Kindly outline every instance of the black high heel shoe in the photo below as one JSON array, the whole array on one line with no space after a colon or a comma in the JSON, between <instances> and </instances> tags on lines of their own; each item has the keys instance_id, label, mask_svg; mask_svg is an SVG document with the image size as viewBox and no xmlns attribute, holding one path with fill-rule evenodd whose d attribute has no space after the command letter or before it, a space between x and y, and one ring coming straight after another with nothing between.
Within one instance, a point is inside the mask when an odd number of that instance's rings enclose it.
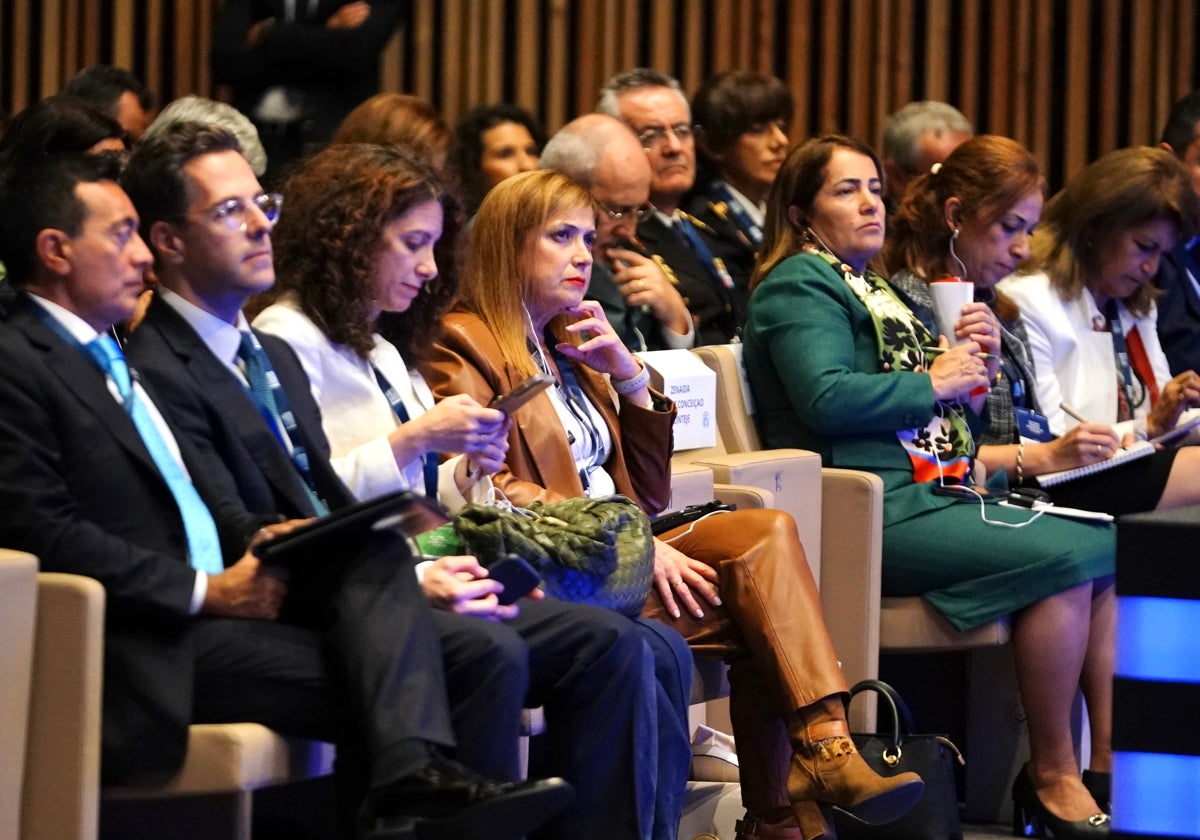
<instances>
[{"instance_id":1,"label":"black high heel shoe","mask_svg":"<svg viewBox=\"0 0 1200 840\"><path fill-rule=\"evenodd\" d=\"M1069 821L1052 814L1040 800L1034 787L1026 764L1017 775L1012 788L1013 810L1013 836L1018 837L1044 837L1047 827L1057 840L1106 840L1110 835L1110 817L1102 812L1083 820Z\"/></svg>"},{"instance_id":2,"label":"black high heel shoe","mask_svg":"<svg viewBox=\"0 0 1200 840\"><path fill-rule=\"evenodd\" d=\"M1082 782L1097 803L1106 814L1112 814L1111 801L1111 785L1112 777L1110 772L1084 770L1082 774Z\"/></svg>"}]
</instances>

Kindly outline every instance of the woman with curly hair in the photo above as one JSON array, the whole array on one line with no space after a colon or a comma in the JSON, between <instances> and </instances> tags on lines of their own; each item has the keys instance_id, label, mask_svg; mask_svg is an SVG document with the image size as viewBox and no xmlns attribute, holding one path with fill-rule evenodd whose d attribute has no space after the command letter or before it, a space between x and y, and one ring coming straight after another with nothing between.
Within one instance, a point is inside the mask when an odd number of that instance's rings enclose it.
<instances>
[{"instance_id":1,"label":"woman with curly hair","mask_svg":"<svg viewBox=\"0 0 1200 840\"><path fill-rule=\"evenodd\" d=\"M463 504L465 493L484 494L488 485L474 483L479 471L490 473L504 463L507 425L502 414L462 395L437 403L415 367L430 349L442 315L457 291L452 259L461 217L459 203L432 168L412 151L398 147L356 144L330 147L313 158L285 184L286 208L273 234L278 280L254 326L288 340L301 359L320 407L336 470L358 497L369 498L398 489L415 489L454 507ZM437 453L460 453L438 466Z\"/></svg>"}]
</instances>

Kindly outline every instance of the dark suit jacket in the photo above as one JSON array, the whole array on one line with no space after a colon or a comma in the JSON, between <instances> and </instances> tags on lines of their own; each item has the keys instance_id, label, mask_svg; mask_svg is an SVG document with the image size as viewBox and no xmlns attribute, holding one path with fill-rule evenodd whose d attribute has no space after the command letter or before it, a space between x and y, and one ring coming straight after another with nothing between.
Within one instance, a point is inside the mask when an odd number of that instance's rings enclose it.
<instances>
[{"instance_id":1,"label":"dark suit jacket","mask_svg":"<svg viewBox=\"0 0 1200 840\"><path fill-rule=\"evenodd\" d=\"M311 18L304 17L308 0L296 0L296 20L284 22L284 0L227 0L214 27L211 60L214 82L233 86L235 107L249 115L265 89L282 85L302 89L307 96L311 139L327 139L351 109L378 91L378 58L409 4L406 0L372 0L370 16L359 27L330 29L324 25L332 14L351 0L320 0ZM257 49L249 48L246 39L253 25L269 18L276 20Z\"/></svg>"},{"instance_id":2,"label":"dark suit jacket","mask_svg":"<svg viewBox=\"0 0 1200 840\"><path fill-rule=\"evenodd\" d=\"M663 324L650 312L643 311L641 307L630 309L613 280L611 269L597 261L593 266L587 296L601 304L606 316L625 345L633 352L669 349L663 338Z\"/></svg>"},{"instance_id":3,"label":"dark suit jacket","mask_svg":"<svg viewBox=\"0 0 1200 840\"><path fill-rule=\"evenodd\" d=\"M1167 357L1172 375L1177 375L1188 370L1200 371L1200 299L1194 285L1185 268L1183 249L1187 245L1180 245L1163 256L1153 283L1166 293L1157 302L1157 330L1162 348Z\"/></svg>"},{"instance_id":4,"label":"dark suit jacket","mask_svg":"<svg viewBox=\"0 0 1200 840\"><path fill-rule=\"evenodd\" d=\"M127 357L162 396L174 422L202 454L225 466L234 482L234 492L252 512L300 519L314 515L303 481L288 454L283 450L242 386L179 314L157 297L152 302L142 323L126 343ZM354 497L329 464L329 446L322 429L320 413L302 367L291 346L277 337L255 331L279 379L297 423L299 442L309 454L310 469L319 494L333 510L351 503Z\"/></svg>"},{"instance_id":5,"label":"dark suit jacket","mask_svg":"<svg viewBox=\"0 0 1200 840\"><path fill-rule=\"evenodd\" d=\"M675 275L677 286L696 324L696 346L727 343L739 334L744 321L747 297L741 289L727 290L710 272L691 248L674 230L663 224L655 214L649 214L638 224L638 237L646 253L661 258ZM715 256L721 256L720 246L702 229L701 234Z\"/></svg>"},{"instance_id":6,"label":"dark suit jacket","mask_svg":"<svg viewBox=\"0 0 1200 840\"><path fill-rule=\"evenodd\" d=\"M108 782L172 771L182 761L190 719L193 675L187 628L195 575L186 558L186 540L178 508L130 418L110 394L104 374L81 352L66 342L37 316L23 295L6 307L0 319L0 354L5 368L0 384L0 544L37 554L43 570L82 574L103 583L107 597L102 752L102 765ZM177 434L185 465L217 523L227 564L240 557L251 534L265 522L222 494L204 460ZM157 406L161 402L150 383L142 383Z\"/></svg>"},{"instance_id":7,"label":"dark suit jacket","mask_svg":"<svg viewBox=\"0 0 1200 840\"><path fill-rule=\"evenodd\" d=\"M740 290L747 290L756 258L756 251L748 236L742 232L736 221L725 207L723 201L699 186L685 197L682 207L686 212L701 222L711 231L719 249L718 255L723 258L734 281Z\"/></svg>"}]
</instances>

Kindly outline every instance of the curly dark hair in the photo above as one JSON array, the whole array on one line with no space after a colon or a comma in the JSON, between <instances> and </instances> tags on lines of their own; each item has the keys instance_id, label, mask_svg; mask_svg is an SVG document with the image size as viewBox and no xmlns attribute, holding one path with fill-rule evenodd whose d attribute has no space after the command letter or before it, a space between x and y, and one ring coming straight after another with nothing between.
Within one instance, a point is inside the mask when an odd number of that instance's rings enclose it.
<instances>
[{"instance_id":1,"label":"curly dark hair","mask_svg":"<svg viewBox=\"0 0 1200 840\"><path fill-rule=\"evenodd\" d=\"M363 144L333 145L303 163L284 185L285 207L273 232L277 285L257 303L265 305L286 294L294 295L301 310L335 343L343 344L365 359L374 345L372 334L376 330L397 347L410 367L425 359L443 317L457 291L456 255L462 223L461 204L436 171L421 156L406 148ZM372 265L380 250L383 227L392 220L427 201L438 201L444 212L443 235L434 250L440 274L423 288L406 313L385 313L373 322L371 317Z\"/></svg>"}]
</instances>

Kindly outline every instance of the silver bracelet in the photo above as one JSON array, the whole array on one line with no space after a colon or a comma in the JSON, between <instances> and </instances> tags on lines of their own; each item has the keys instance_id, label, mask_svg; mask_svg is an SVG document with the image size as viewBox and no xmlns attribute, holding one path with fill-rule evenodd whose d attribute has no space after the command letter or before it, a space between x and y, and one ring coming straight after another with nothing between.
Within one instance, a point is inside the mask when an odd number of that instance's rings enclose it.
<instances>
[{"instance_id":1,"label":"silver bracelet","mask_svg":"<svg viewBox=\"0 0 1200 840\"><path fill-rule=\"evenodd\" d=\"M650 374L648 366L644 363L641 363L641 368L638 374L631 378L622 380L611 379L611 383L614 389L618 394L627 395L634 393L643 388L650 382Z\"/></svg>"}]
</instances>

